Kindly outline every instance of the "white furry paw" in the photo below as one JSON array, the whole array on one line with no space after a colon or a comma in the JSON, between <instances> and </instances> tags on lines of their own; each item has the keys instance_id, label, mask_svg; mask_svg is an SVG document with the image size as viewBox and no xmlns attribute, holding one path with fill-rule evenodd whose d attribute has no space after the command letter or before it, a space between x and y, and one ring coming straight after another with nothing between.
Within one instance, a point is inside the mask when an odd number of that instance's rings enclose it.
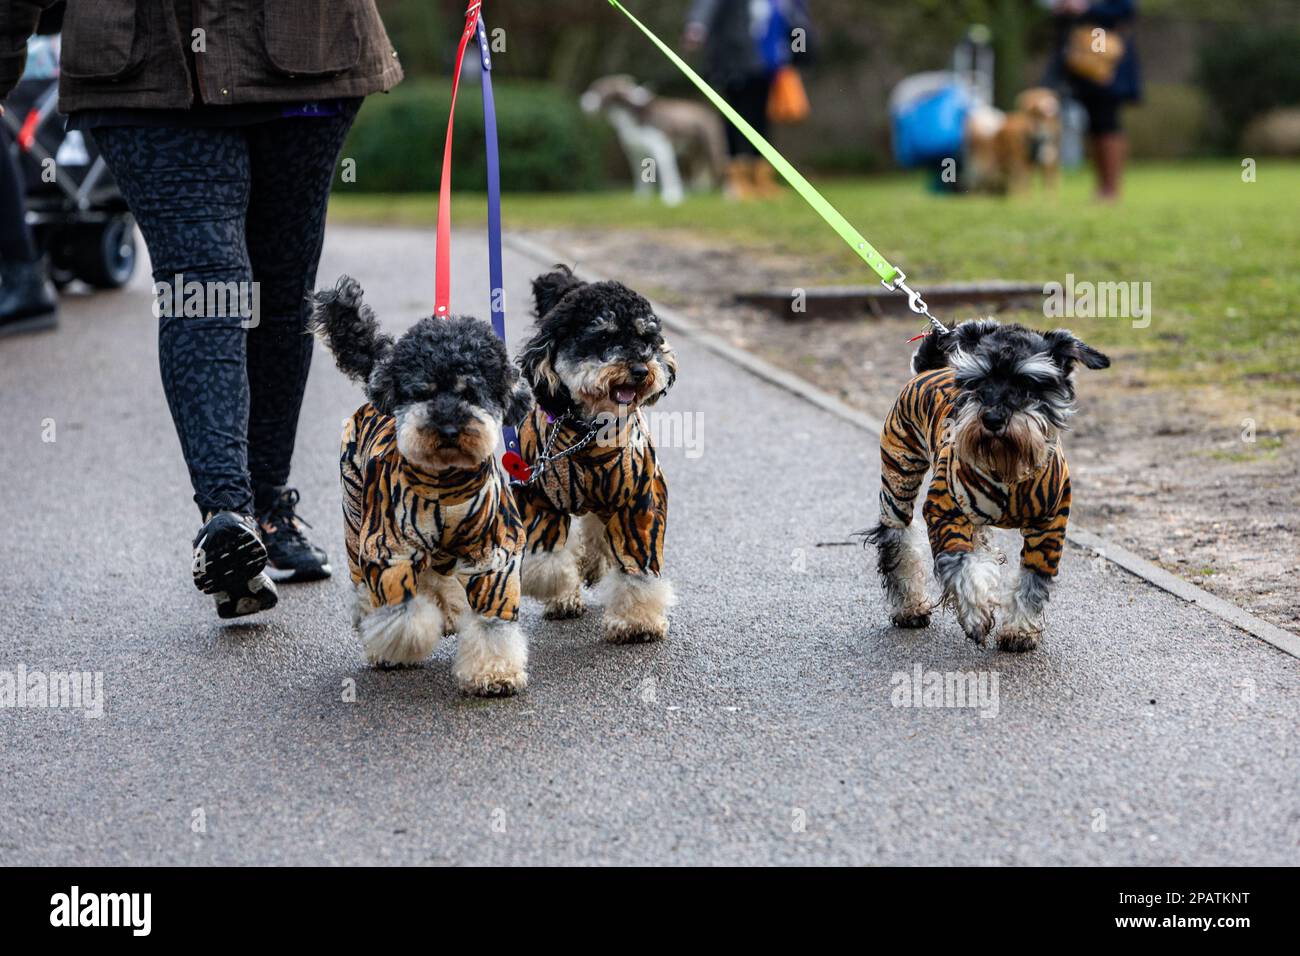
<instances>
[{"instance_id":1,"label":"white furry paw","mask_svg":"<svg viewBox=\"0 0 1300 956\"><path fill-rule=\"evenodd\" d=\"M957 608L957 616L959 624L967 637L981 647L986 646L986 639L995 624L994 610L991 606L964 604L959 602Z\"/></svg>"},{"instance_id":2,"label":"white furry paw","mask_svg":"<svg viewBox=\"0 0 1300 956\"><path fill-rule=\"evenodd\" d=\"M543 613L543 617L548 620L554 620L571 619L581 617L585 612L586 608L580 592L546 602Z\"/></svg>"},{"instance_id":3,"label":"white furry paw","mask_svg":"<svg viewBox=\"0 0 1300 956\"><path fill-rule=\"evenodd\" d=\"M484 618L478 615L466 614L462 619L461 633L452 670L453 676L463 693L485 697L513 695L524 689L528 684L526 636L515 622Z\"/></svg>"},{"instance_id":4,"label":"white furry paw","mask_svg":"<svg viewBox=\"0 0 1300 956\"><path fill-rule=\"evenodd\" d=\"M996 637L999 650L1007 652L1018 653L1027 652L1037 649L1041 636L1041 631L1002 627L998 632Z\"/></svg>"},{"instance_id":5,"label":"white furry paw","mask_svg":"<svg viewBox=\"0 0 1300 956\"><path fill-rule=\"evenodd\" d=\"M897 627L910 629L923 628L929 626L932 608L930 603L926 601L908 606L895 611L891 617L892 624Z\"/></svg>"},{"instance_id":6,"label":"white furry paw","mask_svg":"<svg viewBox=\"0 0 1300 956\"><path fill-rule=\"evenodd\" d=\"M604 618L604 632L606 641L616 644L646 643L665 639L668 630L667 608L675 604L675 597L670 584L664 579L650 575L618 572L609 579Z\"/></svg>"},{"instance_id":7,"label":"white furry paw","mask_svg":"<svg viewBox=\"0 0 1300 956\"><path fill-rule=\"evenodd\" d=\"M980 646L984 646L988 635L994 627L999 598L999 566L995 557L986 550L978 548L970 552L942 553L935 559L936 574L943 588L945 602L954 608L958 622L966 636Z\"/></svg>"},{"instance_id":8,"label":"white furry paw","mask_svg":"<svg viewBox=\"0 0 1300 956\"><path fill-rule=\"evenodd\" d=\"M437 646L443 634L444 618L436 603L426 596L418 594L400 604L377 608L364 615L359 622L359 628L367 661L377 665L405 665L417 663L427 658Z\"/></svg>"}]
</instances>

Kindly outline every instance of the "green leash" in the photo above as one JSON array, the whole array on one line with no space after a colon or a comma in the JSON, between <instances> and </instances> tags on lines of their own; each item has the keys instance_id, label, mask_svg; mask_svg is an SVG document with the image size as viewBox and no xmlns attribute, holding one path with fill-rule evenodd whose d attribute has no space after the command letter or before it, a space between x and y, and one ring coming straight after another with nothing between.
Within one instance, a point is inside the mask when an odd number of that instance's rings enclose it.
<instances>
[{"instance_id":1,"label":"green leash","mask_svg":"<svg viewBox=\"0 0 1300 956\"><path fill-rule=\"evenodd\" d=\"M885 259L810 182L714 90L676 53L616 0L609 0L610 4L621 12L659 48L754 146L800 195L880 278L883 285L892 290L906 292L911 310L927 317L937 332L945 333L950 331L931 314L921 296L907 286L905 273Z\"/></svg>"}]
</instances>

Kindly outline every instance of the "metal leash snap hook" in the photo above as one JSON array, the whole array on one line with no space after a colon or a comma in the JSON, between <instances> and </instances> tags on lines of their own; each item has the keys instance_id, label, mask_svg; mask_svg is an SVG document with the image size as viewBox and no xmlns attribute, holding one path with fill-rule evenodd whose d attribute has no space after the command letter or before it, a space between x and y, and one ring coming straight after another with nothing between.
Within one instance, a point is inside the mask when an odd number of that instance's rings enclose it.
<instances>
[{"instance_id":1,"label":"metal leash snap hook","mask_svg":"<svg viewBox=\"0 0 1300 956\"><path fill-rule=\"evenodd\" d=\"M941 334L945 334L950 331L946 326L930 313L927 304L919 292L911 289L906 282L907 275L900 269L896 269L896 273L892 280L888 281L882 280L882 285L891 290L904 292L907 296L909 309L915 313L926 317L930 322L933 328Z\"/></svg>"}]
</instances>

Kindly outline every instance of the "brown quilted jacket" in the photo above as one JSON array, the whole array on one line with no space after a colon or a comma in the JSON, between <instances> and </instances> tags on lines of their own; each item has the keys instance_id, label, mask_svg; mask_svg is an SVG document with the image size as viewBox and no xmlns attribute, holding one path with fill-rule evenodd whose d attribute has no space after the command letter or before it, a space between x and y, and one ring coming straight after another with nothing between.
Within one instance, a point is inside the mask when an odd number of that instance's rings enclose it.
<instances>
[{"instance_id":1,"label":"brown quilted jacket","mask_svg":"<svg viewBox=\"0 0 1300 956\"><path fill-rule=\"evenodd\" d=\"M67 113L85 109L186 108L198 102L220 105L296 101L362 96L394 87L403 72L372 0L69 0L63 28L59 111ZM7 94L23 71L26 38L33 32L40 13L58 0L0 0L0 98Z\"/></svg>"}]
</instances>

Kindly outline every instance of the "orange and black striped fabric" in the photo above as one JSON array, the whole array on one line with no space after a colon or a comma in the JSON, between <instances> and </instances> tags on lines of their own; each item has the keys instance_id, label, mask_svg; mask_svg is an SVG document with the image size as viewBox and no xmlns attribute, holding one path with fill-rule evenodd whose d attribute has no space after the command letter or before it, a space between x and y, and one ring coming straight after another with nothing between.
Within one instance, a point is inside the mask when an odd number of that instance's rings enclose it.
<instances>
[{"instance_id":1,"label":"orange and black striped fabric","mask_svg":"<svg viewBox=\"0 0 1300 956\"><path fill-rule=\"evenodd\" d=\"M516 497L525 526L528 554L554 551L565 546L572 515L594 513L603 520L608 541L619 565L626 572L660 574L667 519L667 486L645 423L638 409L619 426L609 426L580 451L550 464L532 485L516 486ZM554 429L560 430L551 447L552 456L578 443L586 432L568 423L549 422L546 413L536 408L520 429L521 456L532 465Z\"/></svg>"},{"instance_id":2,"label":"orange and black striped fabric","mask_svg":"<svg viewBox=\"0 0 1300 956\"><path fill-rule=\"evenodd\" d=\"M340 463L347 554L353 583L366 582L374 606L394 605L415 595L421 573L455 574L465 588L470 607L488 617L515 620L518 614L520 565L524 540L522 523L506 479L492 458L479 468L430 473L414 468L401 457L396 445L395 420L366 403L344 425Z\"/></svg>"},{"instance_id":3,"label":"orange and black striped fabric","mask_svg":"<svg viewBox=\"0 0 1300 956\"><path fill-rule=\"evenodd\" d=\"M923 508L932 553L972 551L976 527L988 525L1022 530L1022 566L1053 577L1058 571L1071 504L1069 472L1063 451L1057 440L1044 468L1030 479L1007 484L955 457L952 429L953 400L957 390L954 370L945 368L922 372L905 385L881 429L881 523L895 528L910 525L916 496L927 471L934 470Z\"/></svg>"}]
</instances>

